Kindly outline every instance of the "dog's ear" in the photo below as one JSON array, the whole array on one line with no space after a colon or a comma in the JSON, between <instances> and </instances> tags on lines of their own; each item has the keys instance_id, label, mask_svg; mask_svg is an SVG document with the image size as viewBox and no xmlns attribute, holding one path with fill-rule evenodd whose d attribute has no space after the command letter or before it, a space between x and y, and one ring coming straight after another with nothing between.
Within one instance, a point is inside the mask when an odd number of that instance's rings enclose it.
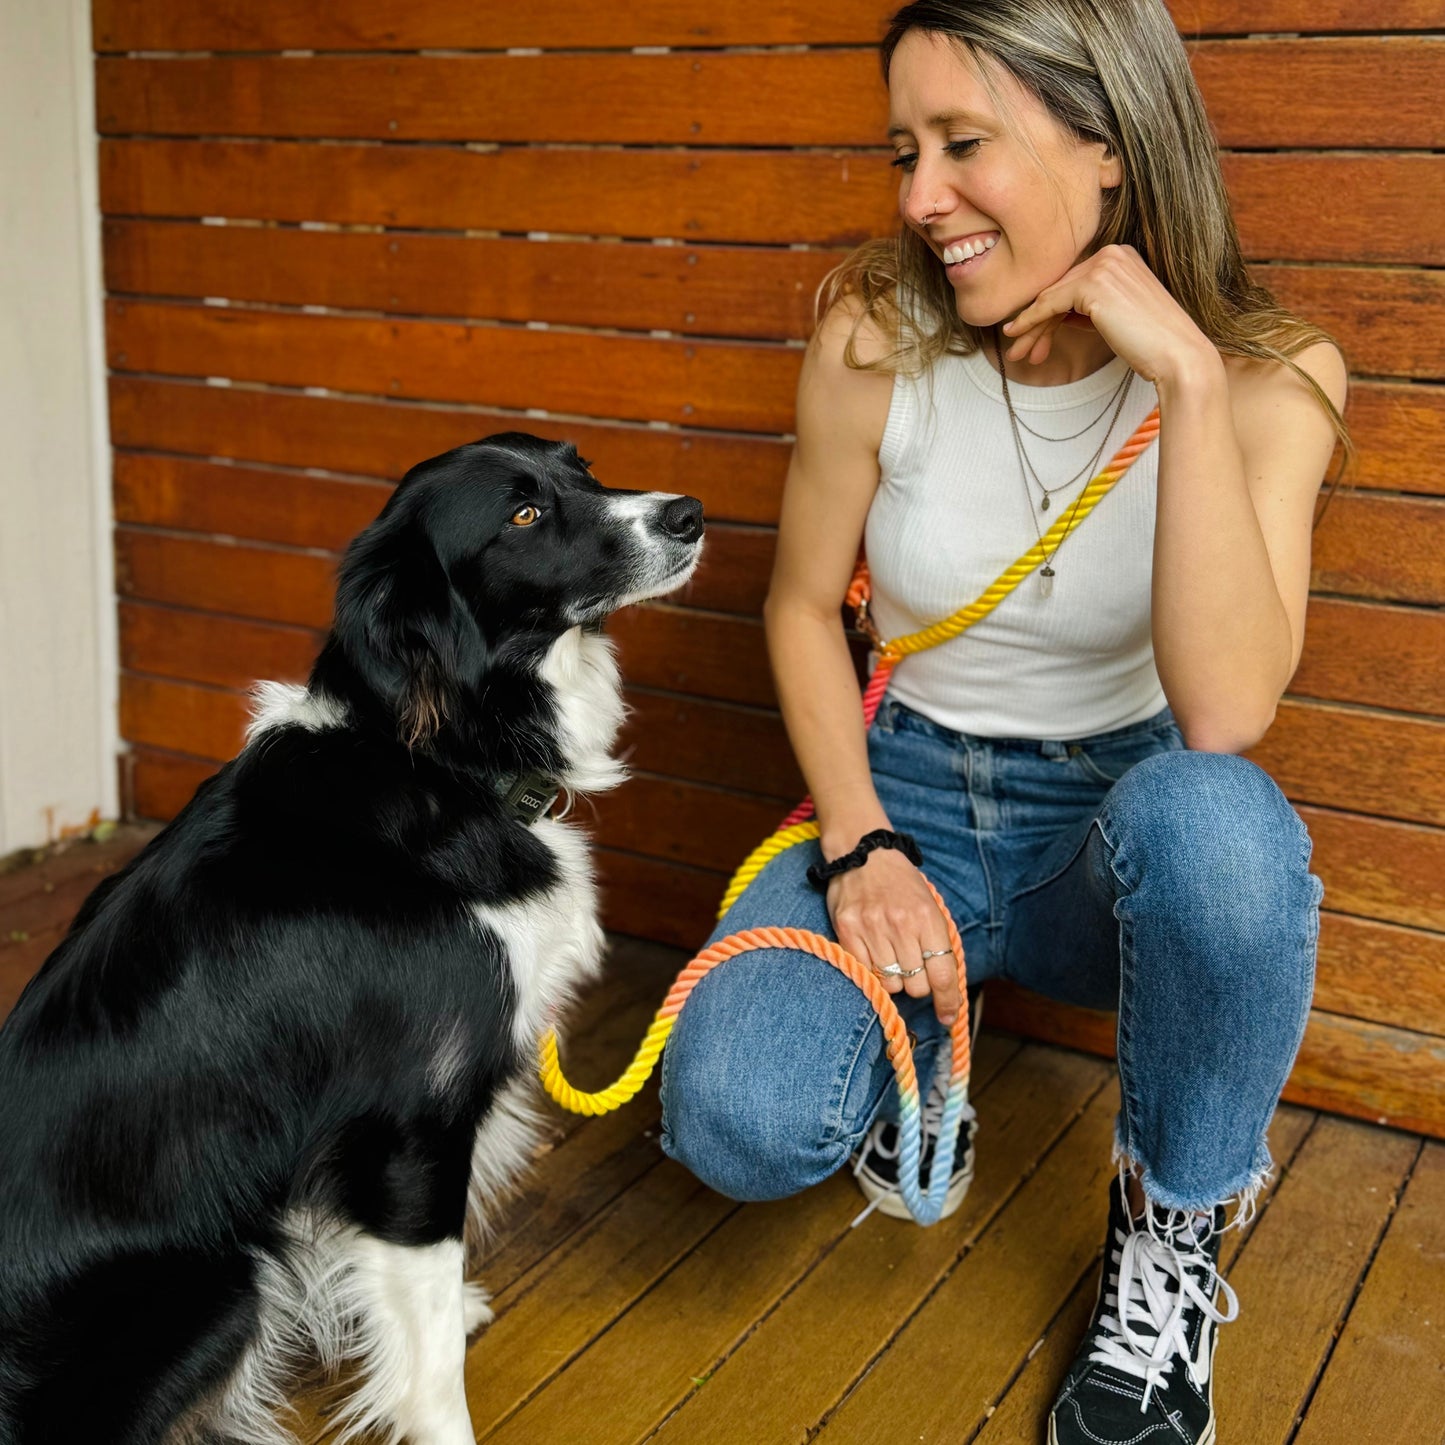
<instances>
[{"instance_id":1,"label":"dog's ear","mask_svg":"<svg viewBox=\"0 0 1445 1445\"><path fill-rule=\"evenodd\" d=\"M489 665L489 649L477 623L454 588L433 544L423 511L398 494L379 518L352 542L339 570L334 630L336 640L371 691L386 703L396 718L398 737L410 747L424 746L433 740L446 720L463 715L465 694L477 691Z\"/></svg>"}]
</instances>

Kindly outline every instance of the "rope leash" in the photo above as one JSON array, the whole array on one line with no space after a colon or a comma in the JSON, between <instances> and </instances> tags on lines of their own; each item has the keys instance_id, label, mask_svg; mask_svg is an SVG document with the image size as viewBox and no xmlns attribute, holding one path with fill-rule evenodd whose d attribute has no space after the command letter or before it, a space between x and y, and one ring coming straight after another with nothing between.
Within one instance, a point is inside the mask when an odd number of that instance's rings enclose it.
<instances>
[{"instance_id":1,"label":"rope leash","mask_svg":"<svg viewBox=\"0 0 1445 1445\"><path fill-rule=\"evenodd\" d=\"M612 1085L592 1094L575 1089L563 1075L555 1030L549 1029L540 1046L539 1073L546 1092L564 1109L593 1117L622 1107L642 1089L656 1065L677 1018L697 983L720 963L743 952L763 948L803 950L839 969L863 992L877 1013L898 1087L900 1106L899 1188L906 1205L920 1226L940 1220L968 1102L971 1048L966 969L961 938L940 894L925 876L925 882L947 924L963 1005L950 1031L952 1047L949 1082L927 1193L921 1187L922 1134L921 1101L906 1024L875 973L834 941L808 930L768 927L733 933L701 951L679 972L630 1065ZM870 587L866 562L860 561L846 599L857 611L859 627L871 638L877 662L861 697L865 730L872 725L893 670L904 657L951 640L994 610L1086 517L1159 433L1158 408L1147 416L1112 460L1085 488L1074 507L973 602L927 628L885 642L867 616ZM739 867L726 890L717 915L721 919L768 863L788 848L819 837L812 798L807 796Z\"/></svg>"}]
</instances>

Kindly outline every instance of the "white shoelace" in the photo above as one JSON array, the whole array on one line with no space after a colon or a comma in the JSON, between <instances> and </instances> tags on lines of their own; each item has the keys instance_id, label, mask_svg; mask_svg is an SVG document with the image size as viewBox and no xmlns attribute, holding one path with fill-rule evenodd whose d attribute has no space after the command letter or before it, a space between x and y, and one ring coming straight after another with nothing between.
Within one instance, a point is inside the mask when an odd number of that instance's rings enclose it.
<instances>
[{"instance_id":1,"label":"white shoelace","mask_svg":"<svg viewBox=\"0 0 1445 1445\"><path fill-rule=\"evenodd\" d=\"M1154 1234L1152 1219L1128 1232L1114 1230L1117 1247L1110 1250L1110 1263L1117 1268L1107 1278L1114 1290L1118 1317L1102 1315L1090 1359L1145 1381L1140 1410L1146 1411L1153 1390L1169 1375L1176 1359L1182 1356L1199 1383L1202 1362L1192 1359L1186 1332L1185 1309L1192 1303L1216 1324L1232 1322L1240 1312L1236 1295L1220 1274L1186 1221L1161 1236ZM1217 1286L1214 1298L1227 1298L1227 1310L1220 1311L1207 1291L1210 1285Z\"/></svg>"}]
</instances>

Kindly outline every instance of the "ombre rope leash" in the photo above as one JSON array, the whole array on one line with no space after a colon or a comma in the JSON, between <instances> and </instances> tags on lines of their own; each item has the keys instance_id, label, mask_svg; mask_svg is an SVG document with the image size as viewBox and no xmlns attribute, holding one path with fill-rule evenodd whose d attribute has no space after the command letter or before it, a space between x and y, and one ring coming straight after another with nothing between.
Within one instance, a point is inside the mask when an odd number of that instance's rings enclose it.
<instances>
[{"instance_id":1,"label":"ombre rope leash","mask_svg":"<svg viewBox=\"0 0 1445 1445\"><path fill-rule=\"evenodd\" d=\"M900 1103L899 1190L913 1218L923 1226L941 1219L963 1121L967 1115L971 1052L969 1009L963 1006L950 1030L952 1047L949 1083L927 1193L921 1187L922 1134L921 1101L906 1025L875 972L827 937L807 930L766 927L734 933L703 949L678 974L631 1064L611 1086L591 1094L574 1088L563 1076L555 1030L549 1030L541 1042L539 1072L546 1091L563 1109L596 1116L620 1108L641 1090L655 1067L676 1020L698 982L722 961L755 948L789 948L807 952L837 967L865 994L878 1016L897 1083ZM1047 558L1085 518L1159 434L1159 415L1156 408L1039 542L1007 569L974 601L938 623L887 642L881 638L867 616L870 587L866 563L861 561L848 591L847 602L857 609L858 625L871 639L877 662L861 697L865 729L871 726L893 670L902 658L949 641L989 614L1021 581ZM717 913L723 918L768 862L790 847L820 837L809 796L749 856L733 876ZM960 936L939 892L924 879L946 921L962 999L967 999L966 969Z\"/></svg>"}]
</instances>

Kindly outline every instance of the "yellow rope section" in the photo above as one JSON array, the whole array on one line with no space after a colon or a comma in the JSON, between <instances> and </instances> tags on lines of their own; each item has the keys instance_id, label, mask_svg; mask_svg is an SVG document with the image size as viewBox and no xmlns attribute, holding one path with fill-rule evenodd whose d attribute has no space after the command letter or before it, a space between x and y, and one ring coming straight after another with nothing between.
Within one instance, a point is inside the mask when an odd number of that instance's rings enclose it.
<instances>
[{"instance_id":1,"label":"yellow rope section","mask_svg":"<svg viewBox=\"0 0 1445 1445\"><path fill-rule=\"evenodd\" d=\"M550 1097L567 1111L593 1116L612 1111L628 1103L642 1088L651 1074L671 1032L676 1016L658 1012L632 1062L621 1076L610 1086L594 1093L586 1093L575 1088L564 1077L560 1062L556 1030L549 1030L542 1042L539 1069L543 1086Z\"/></svg>"},{"instance_id":2,"label":"yellow rope section","mask_svg":"<svg viewBox=\"0 0 1445 1445\"><path fill-rule=\"evenodd\" d=\"M771 835L753 850L734 875L724 895L716 917L721 918L772 858L788 848L802 842L819 837L820 829L817 821L809 821L783 829Z\"/></svg>"}]
</instances>

